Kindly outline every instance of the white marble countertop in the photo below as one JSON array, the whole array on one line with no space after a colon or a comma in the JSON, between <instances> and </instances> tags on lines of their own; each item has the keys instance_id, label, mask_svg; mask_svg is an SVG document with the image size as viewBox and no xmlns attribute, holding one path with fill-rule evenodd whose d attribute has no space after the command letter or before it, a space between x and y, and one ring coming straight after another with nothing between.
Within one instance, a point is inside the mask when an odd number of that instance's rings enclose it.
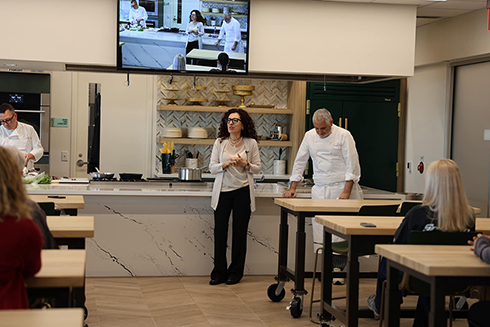
<instances>
[{"instance_id":1,"label":"white marble countertop","mask_svg":"<svg viewBox=\"0 0 490 327\"><path fill-rule=\"evenodd\" d=\"M156 182L100 182L95 184L27 184L26 188L29 194L58 195L74 195L97 196L119 196L182 197L211 197L212 193L213 183L211 182L194 183ZM270 198L281 197L286 188L285 183L258 183L255 192L256 197ZM364 199L397 199L404 200L406 195L363 187ZM311 186L306 186L300 185L297 189L297 198L311 198Z\"/></svg>"}]
</instances>

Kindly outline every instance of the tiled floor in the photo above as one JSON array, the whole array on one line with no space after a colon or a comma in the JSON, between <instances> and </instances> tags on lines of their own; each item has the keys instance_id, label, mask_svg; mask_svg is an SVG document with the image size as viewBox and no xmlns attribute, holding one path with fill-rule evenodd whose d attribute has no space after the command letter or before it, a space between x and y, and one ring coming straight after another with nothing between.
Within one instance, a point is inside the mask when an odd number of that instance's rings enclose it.
<instances>
[{"instance_id":1,"label":"tiled floor","mask_svg":"<svg viewBox=\"0 0 490 327\"><path fill-rule=\"evenodd\" d=\"M286 284L286 298L280 302L270 302L266 292L269 285L274 282L273 276L245 276L239 284L229 286L224 284L213 286L208 285L209 277L164 277L142 278L87 278L86 283L87 306L90 314L85 322L91 327L112 327L121 326L144 327L185 326L199 327L208 326L250 326L289 327L315 326L308 317L310 298L306 295L302 318L294 319L286 308L292 296L289 290L294 286L292 282ZM375 280L361 280L360 291L360 305L365 307L367 296L374 292ZM378 322L373 319L360 319L359 326L378 326ZM334 296L345 294L345 286L334 286ZM409 297L404 304L413 307L417 297ZM453 323L453 327L467 326L466 322L460 319ZM412 326L412 319L402 319L401 326ZM319 283L317 283L315 297L319 298ZM306 288L311 289L311 279L307 279ZM314 308L318 310L319 304L314 304ZM336 320L332 325L340 326ZM340 306L342 300L338 300Z\"/></svg>"}]
</instances>

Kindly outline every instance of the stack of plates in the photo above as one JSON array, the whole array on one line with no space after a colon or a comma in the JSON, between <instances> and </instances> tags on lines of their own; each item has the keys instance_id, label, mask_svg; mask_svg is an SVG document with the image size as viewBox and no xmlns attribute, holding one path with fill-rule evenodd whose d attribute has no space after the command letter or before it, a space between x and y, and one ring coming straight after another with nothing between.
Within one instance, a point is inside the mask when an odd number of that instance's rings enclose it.
<instances>
[{"instance_id":1,"label":"stack of plates","mask_svg":"<svg viewBox=\"0 0 490 327\"><path fill-rule=\"evenodd\" d=\"M168 128L164 128L162 133L162 137L173 138L181 138L182 136L182 129L180 128L176 128L166 127Z\"/></svg>"},{"instance_id":2,"label":"stack of plates","mask_svg":"<svg viewBox=\"0 0 490 327\"><path fill-rule=\"evenodd\" d=\"M207 130L205 128L197 127L190 127L192 128L188 128L188 137L191 138L199 139L203 139L207 138L208 134Z\"/></svg>"},{"instance_id":3,"label":"stack of plates","mask_svg":"<svg viewBox=\"0 0 490 327\"><path fill-rule=\"evenodd\" d=\"M214 13L219 13L220 12L219 8L213 8L212 11Z\"/></svg>"}]
</instances>

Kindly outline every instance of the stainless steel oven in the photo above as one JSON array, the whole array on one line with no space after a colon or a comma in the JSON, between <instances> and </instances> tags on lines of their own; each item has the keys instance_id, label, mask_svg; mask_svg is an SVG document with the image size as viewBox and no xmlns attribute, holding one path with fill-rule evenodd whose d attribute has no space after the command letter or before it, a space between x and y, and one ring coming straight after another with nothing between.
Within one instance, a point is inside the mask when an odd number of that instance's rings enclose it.
<instances>
[{"instance_id":1,"label":"stainless steel oven","mask_svg":"<svg viewBox=\"0 0 490 327\"><path fill-rule=\"evenodd\" d=\"M34 166L42 171L49 172L49 151L50 111L50 94L44 93L26 93L4 92L0 92L0 103L9 103L13 106L18 117L18 121L28 124L33 126L40 138L41 143L44 149L44 155Z\"/></svg>"}]
</instances>

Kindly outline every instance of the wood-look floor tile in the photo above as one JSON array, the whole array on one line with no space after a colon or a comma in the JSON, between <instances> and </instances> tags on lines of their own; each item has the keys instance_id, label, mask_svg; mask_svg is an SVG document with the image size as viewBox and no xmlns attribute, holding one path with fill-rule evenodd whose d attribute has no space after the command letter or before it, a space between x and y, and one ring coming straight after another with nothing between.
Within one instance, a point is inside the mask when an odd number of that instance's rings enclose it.
<instances>
[{"instance_id":1,"label":"wood-look floor tile","mask_svg":"<svg viewBox=\"0 0 490 327\"><path fill-rule=\"evenodd\" d=\"M144 299L147 304L150 311L152 310L171 307L178 306L191 305L195 303L191 296L184 290L175 290L173 291L165 292L164 294L156 295L155 294L149 295L145 295Z\"/></svg>"},{"instance_id":2,"label":"wood-look floor tile","mask_svg":"<svg viewBox=\"0 0 490 327\"><path fill-rule=\"evenodd\" d=\"M206 315L206 318L212 326L226 326L226 327L230 326L251 327L266 327L266 325L258 318L254 315L246 317L242 316L237 317L221 315Z\"/></svg>"},{"instance_id":3,"label":"wood-look floor tile","mask_svg":"<svg viewBox=\"0 0 490 327\"><path fill-rule=\"evenodd\" d=\"M191 305L175 306L151 311L154 320L157 327L176 326L184 326L194 324L203 323L208 321L204 316L198 307L194 304Z\"/></svg>"},{"instance_id":4,"label":"wood-look floor tile","mask_svg":"<svg viewBox=\"0 0 490 327\"><path fill-rule=\"evenodd\" d=\"M238 318L246 317L255 316L254 312L252 311L245 305L241 302L233 304L227 303L221 303L203 302L196 304L199 308L206 317L212 315L212 316L217 315L230 316Z\"/></svg>"}]
</instances>

